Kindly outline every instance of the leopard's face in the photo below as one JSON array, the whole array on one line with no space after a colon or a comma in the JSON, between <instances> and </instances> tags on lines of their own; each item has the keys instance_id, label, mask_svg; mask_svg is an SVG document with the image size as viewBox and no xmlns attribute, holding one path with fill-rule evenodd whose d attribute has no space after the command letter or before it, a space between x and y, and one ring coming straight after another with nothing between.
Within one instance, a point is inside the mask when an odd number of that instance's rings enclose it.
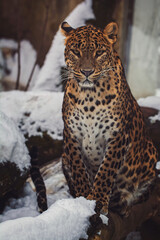
<instances>
[{"instance_id":1,"label":"leopard's face","mask_svg":"<svg viewBox=\"0 0 160 240\"><path fill-rule=\"evenodd\" d=\"M112 46L115 41L115 32L117 28L116 24L112 23L113 25L109 27L103 31L92 26L86 26L75 29L71 28L67 23L63 23L62 30L66 37L65 60L69 71L70 77L74 78L78 83L80 87L87 88L93 88L97 81L104 76L106 76L107 72L113 67L113 48ZM69 29L67 32L67 28Z\"/></svg>"}]
</instances>

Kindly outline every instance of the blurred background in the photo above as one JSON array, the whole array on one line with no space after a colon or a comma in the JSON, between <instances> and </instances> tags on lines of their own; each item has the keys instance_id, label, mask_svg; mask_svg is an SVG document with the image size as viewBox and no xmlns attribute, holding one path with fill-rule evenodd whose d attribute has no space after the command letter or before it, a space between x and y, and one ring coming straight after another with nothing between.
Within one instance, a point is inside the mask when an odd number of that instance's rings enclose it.
<instances>
[{"instance_id":1,"label":"blurred background","mask_svg":"<svg viewBox=\"0 0 160 240\"><path fill-rule=\"evenodd\" d=\"M119 26L119 34L116 48L119 53L126 71L127 79L134 96L138 98L156 94L157 89L160 88L160 0L88 0L84 1L80 0L36 0L32 1L26 0L0 0L0 87L1 91L7 91L12 89L31 90L41 90L62 91L60 76L65 67L63 56L63 43L60 45L61 40L58 32L60 23L67 18L69 23L75 27L89 23L102 28L111 21L116 21ZM86 4L85 10L81 10L84 3Z\"/></svg>"},{"instance_id":2,"label":"blurred background","mask_svg":"<svg viewBox=\"0 0 160 240\"><path fill-rule=\"evenodd\" d=\"M33 146L37 146L38 154L38 161L47 191L48 206L52 205L56 200L70 197L61 167L61 157L63 149L63 131L62 110L64 74L66 70L64 59L64 38L59 29L61 22L66 21L74 28L88 24L92 24L103 29L111 21L117 22L119 26L118 42L114 45L122 60L130 87L144 114L148 132L160 154L160 35L160 0L33 0L0 0L0 134L1 138L0 143L0 222L21 217L40 215L37 208L35 189L29 176L30 164L30 158L29 153ZM126 239L156 240L160 239L160 216L141 226L141 231Z\"/></svg>"}]
</instances>

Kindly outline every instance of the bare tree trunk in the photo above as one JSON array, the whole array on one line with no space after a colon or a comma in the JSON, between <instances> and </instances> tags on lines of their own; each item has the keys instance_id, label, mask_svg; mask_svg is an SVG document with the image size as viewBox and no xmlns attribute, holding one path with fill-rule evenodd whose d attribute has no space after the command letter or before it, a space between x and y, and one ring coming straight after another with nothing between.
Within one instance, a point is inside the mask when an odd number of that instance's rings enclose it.
<instances>
[{"instance_id":1,"label":"bare tree trunk","mask_svg":"<svg viewBox=\"0 0 160 240\"><path fill-rule=\"evenodd\" d=\"M25 88L25 91L29 90L28 89L33 76L34 71L38 61L38 57L40 53L43 46L44 39L47 25L49 13L49 11L51 0L50 0L45 4L46 10L46 15L44 21L44 23L42 31L42 36L39 47L37 54L37 57L34 64L28 80L27 84Z\"/></svg>"},{"instance_id":2,"label":"bare tree trunk","mask_svg":"<svg viewBox=\"0 0 160 240\"><path fill-rule=\"evenodd\" d=\"M21 49L20 38L18 41L18 62L17 77L15 89L17 89L15 90L19 89L20 78L21 68L21 64L20 59L21 55L20 52L21 54Z\"/></svg>"}]
</instances>

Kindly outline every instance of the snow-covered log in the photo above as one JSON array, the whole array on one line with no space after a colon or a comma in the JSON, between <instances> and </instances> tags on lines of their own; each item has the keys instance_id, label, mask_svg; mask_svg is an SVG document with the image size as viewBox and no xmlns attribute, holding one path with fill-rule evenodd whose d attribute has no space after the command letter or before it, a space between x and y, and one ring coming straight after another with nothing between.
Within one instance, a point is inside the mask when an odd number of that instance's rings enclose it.
<instances>
[{"instance_id":1,"label":"snow-covered log","mask_svg":"<svg viewBox=\"0 0 160 240\"><path fill-rule=\"evenodd\" d=\"M47 211L40 215L36 217L29 217L21 218L14 220L7 221L0 224L0 238L4 240L18 240L16 239L26 240L77 240L81 238L87 239L87 230L89 226L89 217L94 214L95 201L91 201L87 200L82 197L75 199L64 199L58 201L50 207Z\"/></svg>"},{"instance_id":2,"label":"snow-covered log","mask_svg":"<svg viewBox=\"0 0 160 240\"><path fill-rule=\"evenodd\" d=\"M27 141L26 142L28 149L30 150L32 146L36 146L38 149L38 156L40 165L44 164L56 158L61 156L62 150L63 131L62 110L63 93L39 92L27 92L25 93L21 91L11 91L10 93L6 92L0 92L0 102L1 110L10 118L15 121L21 130Z\"/></svg>"}]
</instances>

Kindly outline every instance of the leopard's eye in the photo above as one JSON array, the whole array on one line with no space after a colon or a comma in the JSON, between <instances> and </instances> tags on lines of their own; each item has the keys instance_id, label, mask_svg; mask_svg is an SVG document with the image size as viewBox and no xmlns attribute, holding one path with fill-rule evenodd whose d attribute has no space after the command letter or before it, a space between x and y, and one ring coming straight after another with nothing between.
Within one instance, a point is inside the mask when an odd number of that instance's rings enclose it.
<instances>
[{"instance_id":1,"label":"leopard's eye","mask_svg":"<svg viewBox=\"0 0 160 240\"><path fill-rule=\"evenodd\" d=\"M80 55L80 51L76 49L71 49L71 50L75 56L76 55L78 57L82 56Z\"/></svg>"},{"instance_id":2,"label":"leopard's eye","mask_svg":"<svg viewBox=\"0 0 160 240\"><path fill-rule=\"evenodd\" d=\"M102 55L105 51L106 50L97 50L96 53L95 57L98 57Z\"/></svg>"}]
</instances>

